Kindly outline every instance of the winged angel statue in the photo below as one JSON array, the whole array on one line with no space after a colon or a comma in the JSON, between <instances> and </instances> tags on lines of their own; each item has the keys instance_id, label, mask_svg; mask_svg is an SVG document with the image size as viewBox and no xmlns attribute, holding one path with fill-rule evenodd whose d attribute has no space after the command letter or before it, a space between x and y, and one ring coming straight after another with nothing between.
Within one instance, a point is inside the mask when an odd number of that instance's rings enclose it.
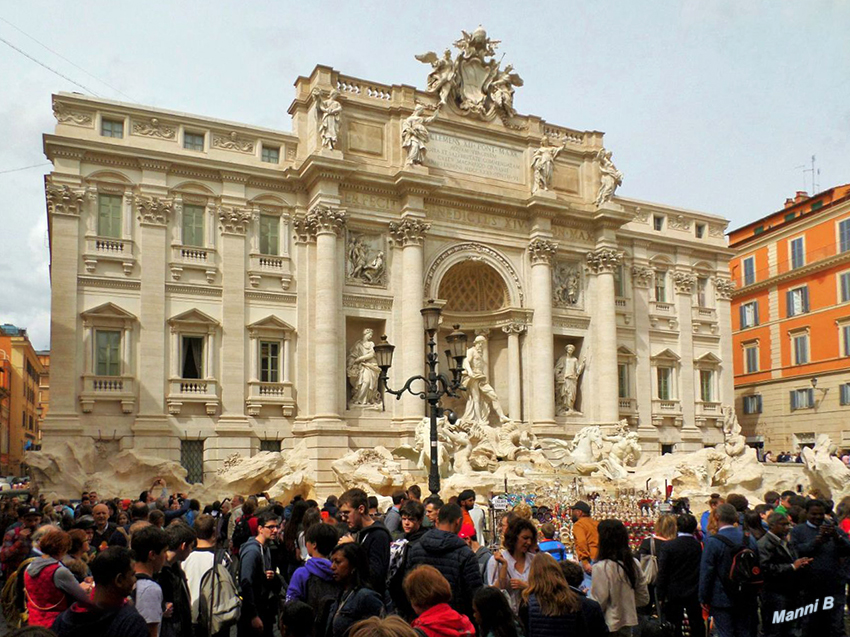
<instances>
[{"instance_id":1,"label":"winged angel statue","mask_svg":"<svg viewBox=\"0 0 850 637\"><path fill-rule=\"evenodd\" d=\"M474 115L488 119L498 113L504 120L517 115L513 105L515 88L523 85L523 81L510 64L500 70L500 62L492 58L500 41L489 39L483 27L479 27L470 34L463 30L461 38L453 44L459 50L453 60L451 50L446 49L442 57L431 51L414 57L419 61L431 65L432 69L428 76L427 90L438 95L438 109L450 103L458 107L462 113Z\"/></svg>"}]
</instances>

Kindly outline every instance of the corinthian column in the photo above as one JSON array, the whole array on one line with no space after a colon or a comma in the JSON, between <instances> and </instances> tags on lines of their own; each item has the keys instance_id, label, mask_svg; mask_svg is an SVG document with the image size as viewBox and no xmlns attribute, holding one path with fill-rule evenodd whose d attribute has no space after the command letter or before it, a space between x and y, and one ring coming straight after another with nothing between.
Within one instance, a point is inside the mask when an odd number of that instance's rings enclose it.
<instances>
[{"instance_id":1,"label":"corinthian column","mask_svg":"<svg viewBox=\"0 0 850 637\"><path fill-rule=\"evenodd\" d=\"M604 422L615 423L619 416L617 365L617 339L614 272L622 261L622 253L613 249L603 247L587 253L586 259L589 272L596 276L595 313L593 319L596 324L594 330L595 336L594 363L597 367L595 394L597 398L599 419Z\"/></svg>"},{"instance_id":2,"label":"corinthian column","mask_svg":"<svg viewBox=\"0 0 850 637\"><path fill-rule=\"evenodd\" d=\"M522 421L522 407L521 392L522 388L521 375L521 364L519 338L521 333L526 329L525 324L516 322L503 326L502 329L508 336L508 357L509 377L511 381L509 385L508 408L508 416L515 421Z\"/></svg>"},{"instance_id":3,"label":"corinthian column","mask_svg":"<svg viewBox=\"0 0 850 637\"><path fill-rule=\"evenodd\" d=\"M307 222L316 232L316 308L314 339L315 343L315 365L314 384L317 390L315 403L316 407L315 418L339 420L341 382L339 364L343 336L338 328L341 311L341 287L338 277L341 265L338 261L338 238L345 225L346 215L344 210L321 204L313 208L307 215Z\"/></svg>"},{"instance_id":4,"label":"corinthian column","mask_svg":"<svg viewBox=\"0 0 850 637\"><path fill-rule=\"evenodd\" d=\"M531 261L531 276L533 319L530 333L533 351L532 360L532 393L533 397L531 419L535 424L553 424L555 415L554 374L554 351L552 317L552 282L551 263L557 248L557 243L541 238L535 238L529 243L528 250Z\"/></svg>"},{"instance_id":5,"label":"corinthian column","mask_svg":"<svg viewBox=\"0 0 850 637\"><path fill-rule=\"evenodd\" d=\"M425 236L431 224L412 217L406 217L400 222L390 222L389 229L394 242L402 248L402 264L403 272L401 302L401 347L402 379L423 373L424 357L424 324L420 310L423 305L424 255L423 245ZM405 395L402 399L402 414L404 419L418 419L423 416L425 404L418 396Z\"/></svg>"}]
</instances>

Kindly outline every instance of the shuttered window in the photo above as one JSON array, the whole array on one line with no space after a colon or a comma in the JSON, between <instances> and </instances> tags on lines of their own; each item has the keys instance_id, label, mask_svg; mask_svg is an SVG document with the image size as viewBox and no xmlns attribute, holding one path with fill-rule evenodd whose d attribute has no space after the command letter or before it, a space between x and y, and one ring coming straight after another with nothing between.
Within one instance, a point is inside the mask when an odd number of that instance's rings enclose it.
<instances>
[{"instance_id":1,"label":"shuttered window","mask_svg":"<svg viewBox=\"0 0 850 637\"><path fill-rule=\"evenodd\" d=\"M791 260L791 265L792 269L796 269L805 265L804 244L804 240L802 236L794 239L790 242Z\"/></svg>"},{"instance_id":2,"label":"shuttered window","mask_svg":"<svg viewBox=\"0 0 850 637\"><path fill-rule=\"evenodd\" d=\"M753 301L741 305L739 309L740 315L740 329L744 329L755 326L759 324L759 320L758 301Z\"/></svg>"},{"instance_id":3,"label":"shuttered window","mask_svg":"<svg viewBox=\"0 0 850 637\"><path fill-rule=\"evenodd\" d=\"M100 237L121 238L122 234L122 207L123 197L120 195L114 195L100 194L98 197L98 217L97 232Z\"/></svg>"},{"instance_id":4,"label":"shuttered window","mask_svg":"<svg viewBox=\"0 0 850 637\"><path fill-rule=\"evenodd\" d=\"M806 388L804 389L791 390L790 395L791 411L810 408L814 405L814 392L813 388Z\"/></svg>"},{"instance_id":5,"label":"shuttered window","mask_svg":"<svg viewBox=\"0 0 850 637\"><path fill-rule=\"evenodd\" d=\"M839 239L840 251L843 252L850 250L850 219L847 219L840 222L838 226L839 230Z\"/></svg>"},{"instance_id":6,"label":"shuttered window","mask_svg":"<svg viewBox=\"0 0 850 637\"><path fill-rule=\"evenodd\" d=\"M748 258L744 259L743 263L744 273L744 285L750 285L755 283L755 261L753 256Z\"/></svg>"},{"instance_id":7,"label":"shuttered window","mask_svg":"<svg viewBox=\"0 0 850 637\"><path fill-rule=\"evenodd\" d=\"M189 205L185 205L183 210L182 221L182 230L183 244L189 246L204 247L204 221L205 209L203 206Z\"/></svg>"},{"instance_id":8,"label":"shuttered window","mask_svg":"<svg viewBox=\"0 0 850 637\"><path fill-rule=\"evenodd\" d=\"M805 334L799 334L792 337L793 353L794 358L793 363L795 365L801 365L809 363L809 335L804 333Z\"/></svg>"},{"instance_id":9,"label":"shuttered window","mask_svg":"<svg viewBox=\"0 0 850 637\"><path fill-rule=\"evenodd\" d=\"M850 404L850 383L846 383L839 386L840 394L840 405L845 406Z\"/></svg>"},{"instance_id":10,"label":"shuttered window","mask_svg":"<svg viewBox=\"0 0 850 637\"><path fill-rule=\"evenodd\" d=\"M280 343L273 341L260 341L260 362L261 368L260 370L261 382L266 382L275 383L279 382L280 352Z\"/></svg>"},{"instance_id":11,"label":"shuttered window","mask_svg":"<svg viewBox=\"0 0 850 637\"><path fill-rule=\"evenodd\" d=\"M803 286L786 291L787 316L790 317L809 312L809 301L808 286Z\"/></svg>"},{"instance_id":12,"label":"shuttered window","mask_svg":"<svg viewBox=\"0 0 850 637\"><path fill-rule=\"evenodd\" d=\"M753 395L751 396L744 396L743 401L743 408L744 414L751 414L762 413L762 395Z\"/></svg>"},{"instance_id":13,"label":"shuttered window","mask_svg":"<svg viewBox=\"0 0 850 637\"><path fill-rule=\"evenodd\" d=\"M120 356L121 342L121 331L97 330L95 334L96 348L95 359L96 357L96 368L95 372L97 376L120 376L121 372L121 360Z\"/></svg>"},{"instance_id":14,"label":"shuttered window","mask_svg":"<svg viewBox=\"0 0 850 637\"><path fill-rule=\"evenodd\" d=\"M280 232L280 218L272 215L260 215L260 254L277 256L279 254Z\"/></svg>"},{"instance_id":15,"label":"shuttered window","mask_svg":"<svg viewBox=\"0 0 850 637\"><path fill-rule=\"evenodd\" d=\"M659 367L657 370L658 399L663 400L670 400L672 393L672 368L664 367Z\"/></svg>"}]
</instances>

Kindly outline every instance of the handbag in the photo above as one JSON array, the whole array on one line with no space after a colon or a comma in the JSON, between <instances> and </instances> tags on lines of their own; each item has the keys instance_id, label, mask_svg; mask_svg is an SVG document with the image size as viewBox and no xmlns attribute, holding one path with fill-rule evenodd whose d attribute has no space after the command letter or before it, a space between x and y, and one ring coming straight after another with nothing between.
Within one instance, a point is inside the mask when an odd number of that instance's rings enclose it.
<instances>
[{"instance_id":1,"label":"handbag","mask_svg":"<svg viewBox=\"0 0 850 637\"><path fill-rule=\"evenodd\" d=\"M657 557L655 553L655 544L656 540L653 536L650 540L650 555L645 555L640 558L640 564L646 583L649 585L655 584L658 572L658 564Z\"/></svg>"},{"instance_id":2,"label":"handbag","mask_svg":"<svg viewBox=\"0 0 850 637\"><path fill-rule=\"evenodd\" d=\"M641 637L675 637L675 628L673 624L662 617L660 604L657 597L657 594L654 590L653 595L655 603L656 612L654 614L641 616L639 624L640 634Z\"/></svg>"}]
</instances>

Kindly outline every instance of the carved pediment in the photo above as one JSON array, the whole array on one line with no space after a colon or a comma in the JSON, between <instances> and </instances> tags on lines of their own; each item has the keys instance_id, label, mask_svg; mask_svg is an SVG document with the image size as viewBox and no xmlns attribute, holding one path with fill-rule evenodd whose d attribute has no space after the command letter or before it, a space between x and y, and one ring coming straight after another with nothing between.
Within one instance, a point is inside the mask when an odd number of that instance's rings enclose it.
<instances>
[{"instance_id":1,"label":"carved pediment","mask_svg":"<svg viewBox=\"0 0 850 637\"><path fill-rule=\"evenodd\" d=\"M136 321L137 317L131 313L116 305L110 302L94 307L81 313L81 317L85 319L106 319L104 318Z\"/></svg>"},{"instance_id":2,"label":"carved pediment","mask_svg":"<svg viewBox=\"0 0 850 637\"><path fill-rule=\"evenodd\" d=\"M201 311L194 308L171 318L166 322L173 327L179 325L189 325L217 327L220 322Z\"/></svg>"},{"instance_id":3,"label":"carved pediment","mask_svg":"<svg viewBox=\"0 0 850 637\"><path fill-rule=\"evenodd\" d=\"M665 361L674 362L678 363L682 358L677 354L668 348L666 348L655 355L651 357L653 361Z\"/></svg>"},{"instance_id":4,"label":"carved pediment","mask_svg":"<svg viewBox=\"0 0 850 637\"><path fill-rule=\"evenodd\" d=\"M295 328L275 315L270 315L247 326L248 331L251 336L255 336L270 333L279 334L281 333L290 334L295 332Z\"/></svg>"},{"instance_id":5,"label":"carved pediment","mask_svg":"<svg viewBox=\"0 0 850 637\"><path fill-rule=\"evenodd\" d=\"M695 364L710 365L719 365L722 361L718 356L711 352L706 352L696 359L695 360Z\"/></svg>"}]
</instances>

